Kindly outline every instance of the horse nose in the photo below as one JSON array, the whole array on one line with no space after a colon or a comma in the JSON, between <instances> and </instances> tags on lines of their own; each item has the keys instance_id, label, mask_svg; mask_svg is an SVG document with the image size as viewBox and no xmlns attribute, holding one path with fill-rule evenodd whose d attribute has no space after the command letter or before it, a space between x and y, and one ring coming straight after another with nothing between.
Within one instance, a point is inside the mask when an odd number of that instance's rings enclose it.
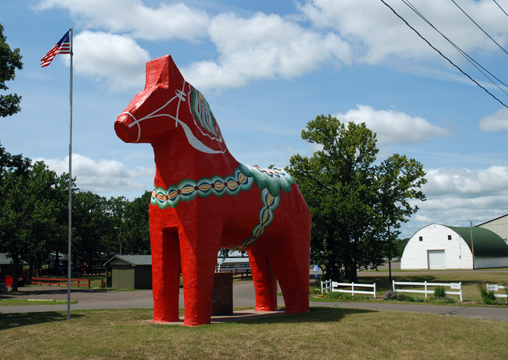
<instances>
[{"instance_id":1,"label":"horse nose","mask_svg":"<svg viewBox=\"0 0 508 360\"><path fill-rule=\"evenodd\" d=\"M124 142L129 143L136 142L138 139L138 126L129 127L130 124L134 122L133 118L129 115L124 113L118 116L116 120L114 125L115 131L118 137Z\"/></svg>"}]
</instances>

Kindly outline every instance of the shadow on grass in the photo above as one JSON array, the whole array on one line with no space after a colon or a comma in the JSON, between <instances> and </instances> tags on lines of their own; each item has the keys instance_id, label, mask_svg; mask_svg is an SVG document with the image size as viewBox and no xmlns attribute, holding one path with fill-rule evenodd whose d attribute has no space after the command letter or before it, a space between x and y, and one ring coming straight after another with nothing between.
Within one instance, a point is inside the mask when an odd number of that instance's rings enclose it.
<instances>
[{"instance_id":1,"label":"shadow on grass","mask_svg":"<svg viewBox=\"0 0 508 360\"><path fill-rule=\"evenodd\" d=\"M0 330L6 330L18 327L37 324L44 323L64 321L67 320L67 314L63 312L40 312L38 313L22 313L4 314L0 314ZM72 314L70 318L78 318L84 316L77 314Z\"/></svg>"},{"instance_id":2,"label":"shadow on grass","mask_svg":"<svg viewBox=\"0 0 508 360\"><path fill-rule=\"evenodd\" d=\"M340 321L345 317L349 315L370 313L379 312L375 310L355 309L341 308L319 307L314 306L310 308L310 312L297 314L285 314L273 316L269 316L256 319L247 319L237 323L245 324L292 323L315 323L336 322Z\"/></svg>"}]
</instances>

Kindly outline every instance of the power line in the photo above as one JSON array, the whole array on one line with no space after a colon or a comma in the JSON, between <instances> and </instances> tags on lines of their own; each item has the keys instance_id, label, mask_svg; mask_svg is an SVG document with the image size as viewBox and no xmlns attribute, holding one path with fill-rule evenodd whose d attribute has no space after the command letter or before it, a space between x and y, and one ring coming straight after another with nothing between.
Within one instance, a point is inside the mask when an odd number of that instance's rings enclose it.
<instances>
[{"instance_id":1,"label":"power line","mask_svg":"<svg viewBox=\"0 0 508 360\"><path fill-rule=\"evenodd\" d=\"M503 11L506 16L508 16L508 12L507 14L506 11L500 6L496 0L493 0L499 8Z\"/></svg>"},{"instance_id":2,"label":"power line","mask_svg":"<svg viewBox=\"0 0 508 360\"><path fill-rule=\"evenodd\" d=\"M405 4L412 10L430 26L437 32L446 40L464 57L483 75L494 85L501 91L508 96L508 95L505 91L480 69L481 68L500 83L506 87L508 87L507 85L489 71L476 61L459 47L434 26L417 8L407 0L400 0Z\"/></svg>"},{"instance_id":3,"label":"power line","mask_svg":"<svg viewBox=\"0 0 508 360\"><path fill-rule=\"evenodd\" d=\"M487 93L505 107L508 108L508 106L482 86L478 82L472 78L459 67L456 65L436 48L426 39L415 29L402 17L389 5L383 0L380 1L386 6L399 18L411 29L423 40L433 49L437 52L452 65L456 68Z\"/></svg>"},{"instance_id":4,"label":"power line","mask_svg":"<svg viewBox=\"0 0 508 360\"><path fill-rule=\"evenodd\" d=\"M500 48L507 54L508 54L508 52L495 40L479 25L458 5L454 0L450 0L471 20L485 35L486 35Z\"/></svg>"}]
</instances>

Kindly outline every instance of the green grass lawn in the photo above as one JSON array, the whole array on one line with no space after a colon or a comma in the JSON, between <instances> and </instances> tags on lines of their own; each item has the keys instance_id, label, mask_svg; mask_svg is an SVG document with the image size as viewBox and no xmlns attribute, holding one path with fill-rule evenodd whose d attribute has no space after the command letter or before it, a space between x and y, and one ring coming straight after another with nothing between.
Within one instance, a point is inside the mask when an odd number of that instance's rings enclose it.
<instances>
[{"instance_id":1,"label":"green grass lawn","mask_svg":"<svg viewBox=\"0 0 508 360\"><path fill-rule=\"evenodd\" d=\"M2 358L11 359L245 359L333 359L344 357L350 359L491 359L508 359L508 348L505 343L508 336L508 323L496 322L439 315L351 309L341 309L314 307L310 313L282 316L192 328L175 325L151 324L152 311L143 309L73 311L71 320L67 321L65 312L52 312L25 314L0 314L0 335L3 341Z\"/></svg>"},{"instance_id":2,"label":"green grass lawn","mask_svg":"<svg viewBox=\"0 0 508 360\"><path fill-rule=\"evenodd\" d=\"M51 300L33 299L29 300L7 299L0 299L0 307L3 306L13 306L36 305L52 305L67 304L67 300ZM71 300L71 304L75 304L78 302L75 300Z\"/></svg>"}]
</instances>

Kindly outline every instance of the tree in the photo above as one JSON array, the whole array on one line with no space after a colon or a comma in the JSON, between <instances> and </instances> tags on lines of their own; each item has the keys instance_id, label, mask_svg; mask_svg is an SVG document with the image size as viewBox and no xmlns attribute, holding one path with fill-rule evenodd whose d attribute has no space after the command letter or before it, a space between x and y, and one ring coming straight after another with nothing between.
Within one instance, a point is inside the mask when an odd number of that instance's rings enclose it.
<instances>
[{"instance_id":1,"label":"tree","mask_svg":"<svg viewBox=\"0 0 508 360\"><path fill-rule=\"evenodd\" d=\"M44 162L36 162L29 170L27 174L19 174L15 171L4 171L0 188L0 238L1 250L6 252L12 258L14 270L13 277L13 291L17 291L17 275L18 267L22 260L32 260L38 256L47 253L47 245L52 237L57 236L60 225L58 221L58 205L55 200L59 197L55 195L58 178L55 172L48 169Z\"/></svg>"},{"instance_id":2,"label":"tree","mask_svg":"<svg viewBox=\"0 0 508 360\"><path fill-rule=\"evenodd\" d=\"M114 236L114 226L111 214L108 208L107 200L103 197L88 191L89 192L77 192L73 197L72 203L73 209L72 232L74 257L79 261L89 264L93 264L93 258L101 258L102 253L107 253L109 244L113 241Z\"/></svg>"},{"instance_id":3,"label":"tree","mask_svg":"<svg viewBox=\"0 0 508 360\"><path fill-rule=\"evenodd\" d=\"M0 141L0 185L3 178L4 171L15 171L19 175L23 174L27 176L29 168L31 167L31 159L27 158L23 158L23 154L12 155L2 146Z\"/></svg>"},{"instance_id":4,"label":"tree","mask_svg":"<svg viewBox=\"0 0 508 360\"><path fill-rule=\"evenodd\" d=\"M311 253L313 258L325 271L328 276L333 279L346 278L351 281L357 281L357 269L376 267L382 263L386 250L394 238L388 234L418 208L408 209L406 199L411 197L423 182L424 172L413 171L411 165L420 170L422 165L412 159L408 161L399 161L402 157L395 155L380 165L375 165L378 150L376 146L376 135L366 127L365 123L357 124L350 122L346 125L334 117L321 115L308 123L302 134L302 139L323 147L309 158L298 155L292 156L286 170L293 175L301 190L312 213L313 221L311 243ZM416 181L405 174L414 172L418 175Z\"/></svg>"},{"instance_id":5,"label":"tree","mask_svg":"<svg viewBox=\"0 0 508 360\"><path fill-rule=\"evenodd\" d=\"M0 90L6 90L10 89L5 84L6 81L15 80L15 69L22 70L23 65L19 47L12 50L6 41L6 38L3 34L4 27L0 23ZM19 104L22 98L16 94L8 94L6 95L0 95L0 117L6 117L15 114L21 110Z\"/></svg>"},{"instance_id":6,"label":"tree","mask_svg":"<svg viewBox=\"0 0 508 360\"><path fill-rule=\"evenodd\" d=\"M125 246L124 254L151 254L150 241L149 220L149 216L148 212L150 203L151 193L147 191L140 197L135 199L131 202L127 204L125 214L125 219L121 233L119 233L120 239Z\"/></svg>"},{"instance_id":7,"label":"tree","mask_svg":"<svg viewBox=\"0 0 508 360\"><path fill-rule=\"evenodd\" d=\"M409 159L404 155L394 154L379 165L376 170L377 189L378 199L375 205L379 219L377 231L381 239L384 239L385 245L384 251L389 263L389 281L392 282L391 273L391 258L396 255L396 241L400 233L399 229L402 223L408 221L411 215L418 211L418 206L409 204L408 199L415 200L425 201L426 197L419 188L428 181L424 178L425 174L422 164L413 159Z\"/></svg>"},{"instance_id":8,"label":"tree","mask_svg":"<svg viewBox=\"0 0 508 360\"><path fill-rule=\"evenodd\" d=\"M405 238L403 239L396 239L395 242L394 251L393 255L398 258L400 259L402 257L405 247L410 239L411 238Z\"/></svg>"}]
</instances>

